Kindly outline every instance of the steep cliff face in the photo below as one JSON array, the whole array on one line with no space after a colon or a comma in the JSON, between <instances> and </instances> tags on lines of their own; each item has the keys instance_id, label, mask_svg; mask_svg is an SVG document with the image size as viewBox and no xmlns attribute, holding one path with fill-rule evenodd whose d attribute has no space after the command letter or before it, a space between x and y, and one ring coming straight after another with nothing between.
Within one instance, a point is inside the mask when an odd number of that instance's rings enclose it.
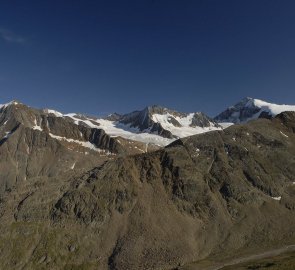
<instances>
[{"instance_id":1,"label":"steep cliff face","mask_svg":"<svg viewBox=\"0 0 295 270\"><path fill-rule=\"evenodd\" d=\"M216 131L180 139L163 149L152 153L118 157L113 160L104 161L88 170L71 170L45 177L38 171L39 180L18 182L1 196L0 214L1 218L0 262L8 269L168 269L211 256L228 256L234 252L243 252L262 249L294 242L295 208L295 136L294 132L295 114L290 112L281 114L272 120L260 119L245 125L233 126L223 131ZM43 167L43 172L65 163L57 160L66 157L66 152L58 149L66 146L38 131L38 149L42 149L44 142L51 141L55 145L52 164L47 167L48 161Z\"/></svg>"}]
</instances>

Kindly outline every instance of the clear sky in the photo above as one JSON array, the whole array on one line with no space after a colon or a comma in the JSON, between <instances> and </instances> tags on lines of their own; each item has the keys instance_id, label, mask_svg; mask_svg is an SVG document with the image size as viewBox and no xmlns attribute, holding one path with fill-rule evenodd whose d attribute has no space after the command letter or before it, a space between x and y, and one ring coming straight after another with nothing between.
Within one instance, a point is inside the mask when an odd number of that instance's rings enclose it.
<instances>
[{"instance_id":1,"label":"clear sky","mask_svg":"<svg viewBox=\"0 0 295 270\"><path fill-rule=\"evenodd\" d=\"M213 116L247 95L276 103L295 104L295 0L289 0L165 0L92 0L1 0L0 5L0 103L4 103L13 99L17 99L31 106L54 108L63 112L82 112L92 114L116 112L127 112L153 104L158 104L185 112L194 111L202 111Z\"/></svg>"}]
</instances>

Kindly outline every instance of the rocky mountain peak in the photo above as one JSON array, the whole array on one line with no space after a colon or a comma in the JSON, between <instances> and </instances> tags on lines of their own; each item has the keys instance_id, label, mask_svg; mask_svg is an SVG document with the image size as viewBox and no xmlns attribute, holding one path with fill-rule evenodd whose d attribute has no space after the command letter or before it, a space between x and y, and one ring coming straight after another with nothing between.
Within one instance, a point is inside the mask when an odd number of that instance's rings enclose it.
<instances>
[{"instance_id":1,"label":"rocky mountain peak","mask_svg":"<svg viewBox=\"0 0 295 270\"><path fill-rule=\"evenodd\" d=\"M13 100L5 104L0 104L0 109L3 107L8 107L8 106L21 104L22 103L17 100Z\"/></svg>"},{"instance_id":2,"label":"rocky mountain peak","mask_svg":"<svg viewBox=\"0 0 295 270\"><path fill-rule=\"evenodd\" d=\"M145 108L141 111L135 111L131 113L123 115L118 121L119 122L128 125L133 128L137 128L140 132L148 132L155 133L168 138L173 138L182 137L181 128L185 133L185 135L192 135L198 133L207 128L220 128L220 126L212 119L207 116L203 113L199 112L195 113L185 113L174 110L157 105L153 105Z\"/></svg>"}]
</instances>

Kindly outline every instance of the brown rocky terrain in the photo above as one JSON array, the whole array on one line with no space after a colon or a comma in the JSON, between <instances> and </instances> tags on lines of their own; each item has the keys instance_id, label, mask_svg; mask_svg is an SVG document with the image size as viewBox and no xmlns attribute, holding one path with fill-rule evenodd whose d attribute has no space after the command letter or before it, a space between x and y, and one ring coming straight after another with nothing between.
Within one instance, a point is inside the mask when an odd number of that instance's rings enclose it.
<instances>
[{"instance_id":1,"label":"brown rocky terrain","mask_svg":"<svg viewBox=\"0 0 295 270\"><path fill-rule=\"evenodd\" d=\"M34 109L17 102L12 103L0 109L0 146L1 150L0 167L0 175L2 182L0 190L9 189L17 182L22 182L28 178L41 177L50 177L59 176L70 169L79 168L83 170L91 168L103 161L122 155L141 153L146 151L146 145L142 143L128 140L119 137L115 138L110 136L97 126L97 128L92 128L82 123L76 123L69 117L57 117L52 113Z\"/></svg>"},{"instance_id":2,"label":"brown rocky terrain","mask_svg":"<svg viewBox=\"0 0 295 270\"><path fill-rule=\"evenodd\" d=\"M234 125L222 131L214 131L177 140L163 149L143 154L129 142L110 137L101 130L75 124L70 118L59 118L49 113L29 108L21 104L14 104L0 109L0 195L0 264L2 269L173 269L204 259L229 258L242 254L295 243L295 112L285 112L272 119L259 119L243 125Z\"/></svg>"}]
</instances>

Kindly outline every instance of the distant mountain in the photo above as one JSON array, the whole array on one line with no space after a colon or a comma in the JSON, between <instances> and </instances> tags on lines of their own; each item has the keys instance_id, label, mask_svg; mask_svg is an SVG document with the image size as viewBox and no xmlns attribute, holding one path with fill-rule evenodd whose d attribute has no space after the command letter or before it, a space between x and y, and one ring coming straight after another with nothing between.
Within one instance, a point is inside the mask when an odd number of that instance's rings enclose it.
<instances>
[{"instance_id":1,"label":"distant mountain","mask_svg":"<svg viewBox=\"0 0 295 270\"><path fill-rule=\"evenodd\" d=\"M141 110L121 115L116 113L111 114L104 118L91 117L79 114L72 113L70 114L64 114L51 110L46 110L57 117L65 117L70 118L77 124L82 124L87 126L104 130L106 134L112 137L121 137L130 140L152 145L165 146L177 139L214 130L222 129L222 127L215 121L203 113L202 112L188 113L183 113L159 106L154 105L145 108Z\"/></svg>"},{"instance_id":2,"label":"distant mountain","mask_svg":"<svg viewBox=\"0 0 295 270\"><path fill-rule=\"evenodd\" d=\"M271 118L282 112L287 111L295 111L295 105L279 105L270 103L257 99L248 97L243 99L235 105L228 108L224 111L215 117L214 120L220 123L224 122L241 123L251 120L259 118Z\"/></svg>"},{"instance_id":3,"label":"distant mountain","mask_svg":"<svg viewBox=\"0 0 295 270\"><path fill-rule=\"evenodd\" d=\"M204 114L200 112L194 113L183 113L156 105L155 105L144 108L142 111L135 111L131 113L123 115L117 120L120 123L128 125L133 128L137 128L140 132L144 132L156 134L160 135L167 138L177 138L204 132L204 131L221 128L215 121Z\"/></svg>"}]
</instances>

